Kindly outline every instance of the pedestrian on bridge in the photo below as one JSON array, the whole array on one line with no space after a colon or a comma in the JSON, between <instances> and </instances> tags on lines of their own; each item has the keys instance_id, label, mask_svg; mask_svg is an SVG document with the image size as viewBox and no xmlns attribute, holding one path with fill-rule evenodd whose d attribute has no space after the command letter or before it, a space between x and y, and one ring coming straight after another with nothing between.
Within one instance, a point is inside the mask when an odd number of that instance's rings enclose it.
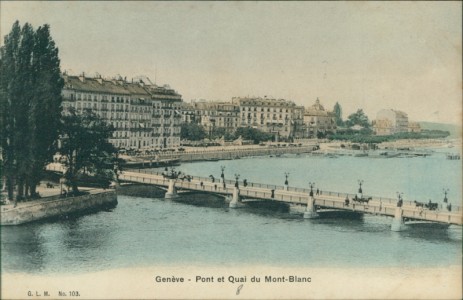
<instances>
[{"instance_id":1,"label":"pedestrian on bridge","mask_svg":"<svg viewBox=\"0 0 463 300\"><path fill-rule=\"evenodd\" d=\"M320 192L318 188L317 187L316 194L317 195L319 195L319 191Z\"/></svg>"}]
</instances>

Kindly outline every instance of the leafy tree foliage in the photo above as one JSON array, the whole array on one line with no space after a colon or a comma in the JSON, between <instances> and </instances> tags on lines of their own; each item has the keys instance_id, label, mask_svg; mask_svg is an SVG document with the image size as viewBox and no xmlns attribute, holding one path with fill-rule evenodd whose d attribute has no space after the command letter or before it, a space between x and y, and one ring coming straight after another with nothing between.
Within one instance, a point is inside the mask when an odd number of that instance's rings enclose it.
<instances>
[{"instance_id":1,"label":"leafy tree foliage","mask_svg":"<svg viewBox=\"0 0 463 300\"><path fill-rule=\"evenodd\" d=\"M183 123L181 126L181 139L184 139L192 141L198 141L203 139L206 137L206 133L204 127L198 124L194 123Z\"/></svg>"},{"instance_id":2,"label":"leafy tree foliage","mask_svg":"<svg viewBox=\"0 0 463 300\"><path fill-rule=\"evenodd\" d=\"M238 127L235 133L235 137L237 137L241 136L244 140L253 140L254 143L257 144L261 142L270 140L274 137L273 136L272 134L263 132L257 129L250 127Z\"/></svg>"},{"instance_id":3,"label":"leafy tree foliage","mask_svg":"<svg viewBox=\"0 0 463 300\"><path fill-rule=\"evenodd\" d=\"M41 26L35 31L28 22L21 28L17 20L13 25L11 32L4 38L4 45L0 50L0 138L2 150L4 172L7 182L8 198L12 200L14 185L18 187L17 199L36 195L35 189L42 175L43 168L51 159L54 152L58 135L58 127L61 114L61 90L63 86L63 81L60 76L60 62L58 56L58 51L50 35L48 25Z\"/></svg>"},{"instance_id":4,"label":"leafy tree foliage","mask_svg":"<svg viewBox=\"0 0 463 300\"><path fill-rule=\"evenodd\" d=\"M343 120L342 119L342 110L341 106L337 101L336 104L334 106L333 111L335 115L335 119L337 127L338 126L343 126L344 124Z\"/></svg>"},{"instance_id":5,"label":"leafy tree foliage","mask_svg":"<svg viewBox=\"0 0 463 300\"><path fill-rule=\"evenodd\" d=\"M348 116L346 123L347 126L350 127L357 125L359 125L365 128L370 128L371 125L369 120L367 116L363 111L363 109L358 109L357 112L354 113Z\"/></svg>"},{"instance_id":6,"label":"leafy tree foliage","mask_svg":"<svg viewBox=\"0 0 463 300\"><path fill-rule=\"evenodd\" d=\"M112 135L115 129L112 126L108 125L98 116L89 110L85 111L80 115L73 109L66 111L62 118L62 143L59 152L66 157L65 164L67 168L65 175L66 180L71 187L74 193L78 193L78 188L77 183L79 175L84 172L109 181L114 179L114 166L117 160L116 154L117 150L108 140Z\"/></svg>"},{"instance_id":7,"label":"leafy tree foliage","mask_svg":"<svg viewBox=\"0 0 463 300\"><path fill-rule=\"evenodd\" d=\"M235 135L228 132L226 128L222 127L214 127L212 131L211 132L211 138L214 139L220 138L224 137L225 140L231 140L235 139Z\"/></svg>"}]
</instances>

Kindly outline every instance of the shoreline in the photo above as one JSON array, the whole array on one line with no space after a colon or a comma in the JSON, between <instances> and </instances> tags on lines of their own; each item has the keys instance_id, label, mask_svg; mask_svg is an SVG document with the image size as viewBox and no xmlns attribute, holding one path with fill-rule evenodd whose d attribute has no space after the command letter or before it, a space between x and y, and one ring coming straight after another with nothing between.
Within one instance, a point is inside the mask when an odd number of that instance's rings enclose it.
<instances>
[{"instance_id":1,"label":"shoreline","mask_svg":"<svg viewBox=\"0 0 463 300\"><path fill-rule=\"evenodd\" d=\"M238 159L244 157L275 155L290 154L298 154L309 153L313 151L318 147L318 143L305 144L300 146L279 146L275 145L271 146L262 146L256 145L252 147L246 146L232 146L216 147L208 149L188 149L183 152L164 153L155 155L131 156L122 156L120 157L128 160L123 166L130 167L154 167L157 165L166 165L166 162L175 163L182 162L205 161L228 160Z\"/></svg>"},{"instance_id":2,"label":"shoreline","mask_svg":"<svg viewBox=\"0 0 463 300\"><path fill-rule=\"evenodd\" d=\"M90 193L74 197L61 198L60 196L54 196L44 197L40 199L26 202L19 202L16 208L12 204L2 205L0 214L1 226L19 225L27 223L49 219L57 218L81 212L98 210L102 208L116 206L117 204L117 194L115 190L94 190Z\"/></svg>"}]
</instances>

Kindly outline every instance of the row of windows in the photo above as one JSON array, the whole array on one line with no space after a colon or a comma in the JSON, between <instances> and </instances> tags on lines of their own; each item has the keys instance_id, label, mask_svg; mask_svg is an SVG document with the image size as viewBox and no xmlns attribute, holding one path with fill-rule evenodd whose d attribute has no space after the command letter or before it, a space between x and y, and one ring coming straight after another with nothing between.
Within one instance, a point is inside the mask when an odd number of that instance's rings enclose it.
<instances>
[{"instance_id":1,"label":"row of windows","mask_svg":"<svg viewBox=\"0 0 463 300\"><path fill-rule=\"evenodd\" d=\"M255 118L259 117L259 118L263 119L265 115L263 114L259 114L258 117L256 113L254 113L253 116ZM251 113L248 113L247 116L248 119L252 117ZM275 114L273 114L273 119L276 119L277 117L277 115ZM283 117L283 115L281 114L279 114L279 119L282 119ZM246 118L246 116L244 112L242 115L242 118ZM267 118L270 118L270 114L266 114ZM288 119L288 115L285 115L285 119Z\"/></svg>"},{"instance_id":2,"label":"row of windows","mask_svg":"<svg viewBox=\"0 0 463 300\"><path fill-rule=\"evenodd\" d=\"M283 112L283 110L281 107L280 109L274 108L267 108L266 112ZM242 110L245 111L259 111L256 107L242 107ZM264 108L260 108L261 113L262 112L266 111L265 110ZM285 112L288 113L288 109L285 109Z\"/></svg>"},{"instance_id":3,"label":"row of windows","mask_svg":"<svg viewBox=\"0 0 463 300\"><path fill-rule=\"evenodd\" d=\"M77 93L75 95L75 99L78 100L96 101L101 100L110 100L113 102L124 103L129 103L130 97L115 96L95 94ZM71 96L71 100L74 100L74 94L69 95Z\"/></svg>"}]
</instances>

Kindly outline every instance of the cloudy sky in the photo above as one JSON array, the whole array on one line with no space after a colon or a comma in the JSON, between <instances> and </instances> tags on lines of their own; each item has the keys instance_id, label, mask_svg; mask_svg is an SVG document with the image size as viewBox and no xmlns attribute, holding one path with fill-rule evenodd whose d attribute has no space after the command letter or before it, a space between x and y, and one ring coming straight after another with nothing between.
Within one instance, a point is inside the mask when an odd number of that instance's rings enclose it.
<instances>
[{"instance_id":1,"label":"cloudy sky","mask_svg":"<svg viewBox=\"0 0 463 300\"><path fill-rule=\"evenodd\" d=\"M159 84L168 84L182 94L185 101L193 99L228 100L235 96L264 96L289 99L306 106L311 105L317 97L330 110L337 101L342 105L344 117L362 107L372 120L380 108L392 108L408 112L410 120L460 123L462 115L462 6L461 2L275 2L86 2L0 2L0 29L2 37L9 32L14 21L29 22L36 27L48 22L60 52L62 69L75 74L83 72L90 75L96 72L108 77L119 74L128 78L143 74L148 76Z\"/></svg>"}]
</instances>

